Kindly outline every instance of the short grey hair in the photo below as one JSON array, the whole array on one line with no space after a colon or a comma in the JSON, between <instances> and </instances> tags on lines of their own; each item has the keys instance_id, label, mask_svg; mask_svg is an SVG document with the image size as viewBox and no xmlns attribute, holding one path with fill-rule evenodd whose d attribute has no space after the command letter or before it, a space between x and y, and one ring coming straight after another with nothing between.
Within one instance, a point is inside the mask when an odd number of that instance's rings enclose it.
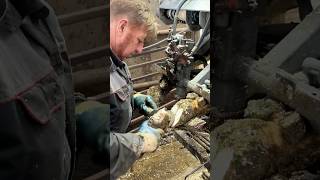
<instances>
[{"instance_id":1,"label":"short grey hair","mask_svg":"<svg viewBox=\"0 0 320 180\"><path fill-rule=\"evenodd\" d=\"M140 26L144 25L147 29L147 41L151 41L156 38L157 29L157 25L155 16L150 7L150 6L147 5L146 0L112 0L110 3L110 14L111 18L112 18L123 15L127 16L128 19L135 25Z\"/></svg>"}]
</instances>

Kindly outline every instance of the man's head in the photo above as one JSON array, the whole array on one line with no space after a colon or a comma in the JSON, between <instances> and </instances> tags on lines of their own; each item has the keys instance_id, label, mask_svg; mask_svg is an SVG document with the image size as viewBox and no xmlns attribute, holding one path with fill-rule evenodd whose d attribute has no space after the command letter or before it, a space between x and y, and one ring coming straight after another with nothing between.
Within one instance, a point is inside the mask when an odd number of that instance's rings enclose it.
<instances>
[{"instance_id":1,"label":"man's head","mask_svg":"<svg viewBox=\"0 0 320 180\"><path fill-rule=\"evenodd\" d=\"M111 48L121 60L122 59L126 58L133 54L141 53L146 39L155 37L156 29L156 25L154 16L144 0L112 0L110 4L110 44Z\"/></svg>"}]
</instances>

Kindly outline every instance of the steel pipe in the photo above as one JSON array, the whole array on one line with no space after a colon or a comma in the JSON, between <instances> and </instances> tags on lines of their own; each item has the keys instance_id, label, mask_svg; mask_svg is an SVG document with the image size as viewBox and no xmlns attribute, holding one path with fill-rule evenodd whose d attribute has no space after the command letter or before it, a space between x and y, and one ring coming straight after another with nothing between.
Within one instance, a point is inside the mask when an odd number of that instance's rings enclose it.
<instances>
[{"instance_id":1,"label":"steel pipe","mask_svg":"<svg viewBox=\"0 0 320 180\"><path fill-rule=\"evenodd\" d=\"M147 65L156 63L164 61L166 58L160 58L162 59L158 59L142 63L129 66L128 67L129 69L133 69L145 66Z\"/></svg>"},{"instance_id":2,"label":"steel pipe","mask_svg":"<svg viewBox=\"0 0 320 180\"><path fill-rule=\"evenodd\" d=\"M74 66L85 62L107 56L107 52L109 47L107 46L101 46L103 47L98 47L84 51L78 52L80 53L71 54L69 57L72 65Z\"/></svg>"},{"instance_id":3,"label":"steel pipe","mask_svg":"<svg viewBox=\"0 0 320 180\"><path fill-rule=\"evenodd\" d=\"M155 76L161 74L160 72L154 72L156 73L151 73L143 76L137 77L132 79L133 83L135 81L141 80L146 78Z\"/></svg>"},{"instance_id":4,"label":"steel pipe","mask_svg":"<svg viewBox=\"0 0 320 180\"><path fill-rule=\"evenodd\" d=\"M156 47L163 43L168 41L168 39L166 38L164 39L163 39L155 43L150 45L143 48L143 51L145 51Z\"/></svg>"},{"instance_id":5,"label":"steel pipe","mask_svg":"<svg viewBox=\"0 0 320 180\"><path fill-rule=\"evenodd\" d=\"M95 84L100 82L102 83L106 82L106 75L107 71L106 68L98 68L96 69L91 69L79 71L73 73L73 76L75 87L82 86L89 84ZM149 82L140 83L138 84L134 84L134 89L139 89L149 87L153 85L155 85L159 83L158 81L151 81ZM158 72L154 72L156 73L151 73L146 75L131 79L133 80L131 81L136 81L141 80L145 78L154 76L160 74L162 74ZM159 62L160 62L161 59L160 59L150 63ZM149 62L146 64L138 64L141 65L145 65L150 64ZM132 68L134 68L138 67L135 65L133 66L136 66Z\"/></svg>"},{"instance_id":6,"label":"steel pipe","mask_svg":"<svg viewBox=\"0 0 320 180\"><path fill-rule=\"evenodd\" d=\"M108 46L100 46L102 47L98 47L84 51L78 52L80 53L71 54L69 57L72 65L74 66L85 62L107 56ZM167 47L162 47L160 48L154 49L147 51L140 53L142 54L137 54L130 57L136 57L151 53L152 53L163 50Z\"/></svg>"},{"instance_id":7,"label":"steel pipe","mask_svg":"<svg viewBox=\"0 0 320 180\"><path fill-rule=\"evenodd\" d=\"M141 52L143 53L132 55L131 58L134 57L138 57L143 55L152 53L157 52L163 50L164 50L168 47L160 47L160 48L148 50L146 51Z\"/></svg>"},{"instance_id":8,"label":"steel pipe","mask_svg":"<svg viewBox=\"0 0 320 180\"><path fill-rule=\"evenodd\" d=\"M160 82L158 81L150 81L148 82L138 83L133 85L134 90L135 89L139 89L151 87L151 86L156 85ZM94 96L88 97L88 100L98 100L98 101L106 98L109 94L109 92L105 92ZM139 92L141 93L145 93L147 91L145 90L143 91Z\"/></svg>"},{"instance_id":9,"label":"steel pipe","mask_svg":"<svg viewBox=\"0 0 320 180\"><path fill-rule=\"evenodd\" d=\"M60 25L63 26L72 24L96 18L104 16L105 17L107 17L107 6L105 5L103 6L101 6L88 9L72 13L58 16L58 20Z\"/></svg>"},{"instance_id":10,"label":"steel pipe","mask_svg":"<svg viewBox=\"0 0 320 180\"><path fill-rule=\"evenodd\" d=\"M140 116L134 119L130 122L129 126L134 126L140 123L144 120L145 116L141 115L143 116ZM159 109L161 109L165 107L168 108L173 106L177 101L178 100L173 100L159 107Z\"/></svg>"},{"instance_id":11,"label":"steel pipe","mask_svg":"<svg viewBox=\"0 0 320 180\"><path fill-rule=\"evenodd\" d=\"M139 89L148 88L155 85L159 84L159 81L157 80L155 81L151 81L140 83L135 84L133 85L133 89L136 89L134 90Z\"/></svg>"},{"instance_id":12,"label":"steel pipe","mask_svg":"<svg viewBox=\"0 0 320 180\"><path fill-rule=\"evenodd\" d=\"M167 35L169 33L169 29L164 29L166 30L159 30L157 33L157 35ZM177 31L180 32L184 32L189 31L189 28L185 27L187 28L177 28Z\"/></svg>"},{"instance_id":13,"label":"steel pipe","mask_svg":"<svg viewBox=\"0 0 320 180\"><path fill-rule=\"evenodd\" d=\"M91 69L79 71L73 73L74 86L77 87L81 87L99 83L106 83L107 81L107 71L106 66L105 68Z\"/></svg>"}]
</instances>

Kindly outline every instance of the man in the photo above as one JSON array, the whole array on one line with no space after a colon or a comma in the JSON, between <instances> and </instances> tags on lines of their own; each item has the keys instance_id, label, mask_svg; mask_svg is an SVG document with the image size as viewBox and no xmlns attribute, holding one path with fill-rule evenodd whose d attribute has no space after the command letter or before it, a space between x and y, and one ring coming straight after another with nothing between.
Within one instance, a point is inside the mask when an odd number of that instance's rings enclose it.
<instances>
[{"instance_id":1,"label":"man","mask_svg":"<svg viewBox=\"0 0 320 180\"><path fill-rule=\"evenodd\" d=\"M74 106L70 63L66 54L66 46L55 15L53 11L45 1L41 0L0 0L0 117L1 121L0 132L0 179L18 179L47 180L51 179L62 180L71 179L71 172L73 165L72 161L75 144Z\"/></svg>"},{"instance_id":2,"label":"man","mask_svg":"<svg viewBox=\"0 0 320 180\"><path fill-rule=\"evenodd\" d=\"M111 144L110 149L111 174L117 174L117 171L122 171L129 168L134 161L144 152L152 152L157 148L160 135L158 131L150 127L145 123L141 126L139 135L135 134L118 134L126 132L132 116L132 107L136 108L145 115L149 115L158 108L150 96L139 94L135 94L132 98L133 88L131 78L127 65L123 60L134 54L142 53L144 43L147 38L153 38L156 33L155 19L150 9L143 0L112 0L110 6L110 59L111 63L110 70L110 93L109 97L110 109L110 129L112 135L110 141Z\"/></svg>"},{"instance_id":3,"label":"man","mask_svg":"<svg viewBox=\"0 0 320 180\"><path fill-rule=\"evenodd\" d=\"M132 97L133 90L131 78L127 66L122 60L133 54L141 53L143 48L145 39L155 33L155 27L154 18L148 6L141 0L113 0L110 5L110 77L110 94L108 98L108 105L92 101L87 101L80 104L76 108L78 123L78 131L80 135L80 139L84 141L96 150L98 157L104 157L108 153L107 163L110 169L110 178L114 179L125 173L136 160L145 152L152 152L157 148L160 137L160 130L151 128L146 122L142 124L137 133L125 133L132 117L132 106L134 106L147 116L154 112L157 108L151 97L140 94L136 94ZM109 114L110 109L110 114L106 120L102 114Z\"/></svg>"},{"instance_id":4,"label":"man","mask_svg":"<svg viewBox=\"0 0 320 180\"><path fill-rule=\"evenodd\" d=\"M131 1L121 0L113 0L110 5L110 49L111 47L110 56L111 63L110 72L110 91L109 102L111 106L111 131L116 132L125 132L130 122L132 115L132 107L137 108L143 115L149 115L158 108L150 96L139 94L135 94L132 98L133 88L130 73L126 64L123 60L134 54L138 54L142 52L145 40L148 36L149 39L155 37L156 30L155 19L150 9L143 0L135 0Z\"/></svg>"}]
</instances>

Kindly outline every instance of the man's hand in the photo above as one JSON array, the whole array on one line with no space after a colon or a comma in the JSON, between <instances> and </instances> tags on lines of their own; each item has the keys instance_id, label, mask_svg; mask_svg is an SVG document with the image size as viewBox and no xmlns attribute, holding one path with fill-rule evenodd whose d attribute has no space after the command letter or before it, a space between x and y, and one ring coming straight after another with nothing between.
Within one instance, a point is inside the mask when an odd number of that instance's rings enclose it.
<instances>
[{"instance_id":1,"label":"man's hand","mask_svg":"<svg viewBox=\"0 0 320 180\"><path fill-rule=\"evenodd\" d=\"M154 128L160 128L165 130L169 125L171 119L173 115L172 115L171 111L166 109L167 108L163 108L161 109L152 115L149 119L150 122L149 125Z\"/></svg>"},{"instance_id":2,"label":"man's hand","mask_svg":"<svg viewBox=\"0 0 320 180\"><path fill-rule=\"evenodd\" d=\"M141 126L140 125L138 132L136 133L142 137L143 137L144 142L143 147L143 152L152 152L156 150L159 145L160 137L161 139L161 133L164 131L161 129L157 129L153 128L147 124L150 122L147 120L148 121L144 121Z\"/></svg>"},{"instance_id":3,"label":"man's hand","mask_svg":"<svg viewBox=\"0 0 320 180\"><path fill-rule=\"evenodd\" d=\"M134 104L134 106L138 108L141 114L149 116L152 115L153 112L157 110L157 106L150 95L145 95L138 93L133 96Z\"/></svg>"}]
</instances>

